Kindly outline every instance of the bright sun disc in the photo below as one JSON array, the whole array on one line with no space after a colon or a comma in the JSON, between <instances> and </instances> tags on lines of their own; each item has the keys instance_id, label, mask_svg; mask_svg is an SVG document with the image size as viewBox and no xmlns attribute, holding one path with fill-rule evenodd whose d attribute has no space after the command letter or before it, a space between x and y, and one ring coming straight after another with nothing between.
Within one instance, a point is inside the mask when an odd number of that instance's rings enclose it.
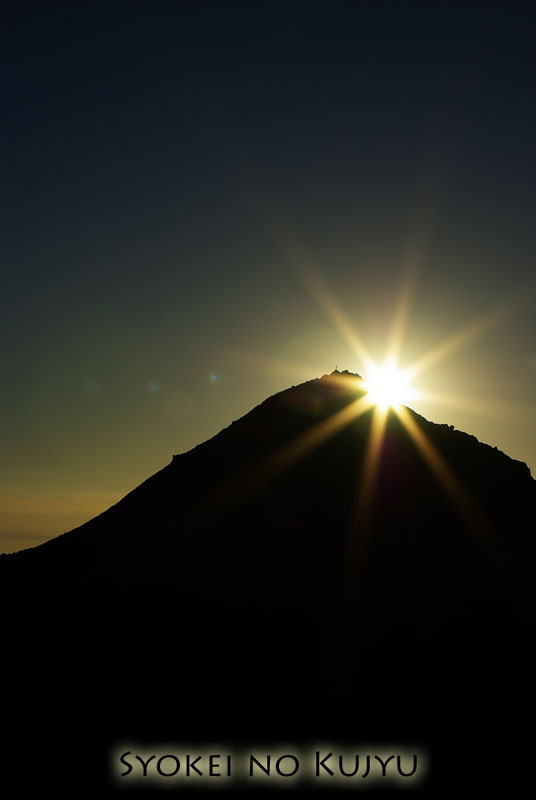
<instances>
[{"instance_id":1,"label":"bright sun disc","mask_svg":"<svg viewBox=\"0 0 536 800\"><path fill-rule=\"evenodd\" d=\"M369 376L365 382L365 384L370 401L375 405L385 410L390 407L396 407L406 402L411 397L410 376L406 371L398 370L395 363L391 362L386 362L383 366L379 367L374 365L369 369Z\"/></svg>"}]
</instances>

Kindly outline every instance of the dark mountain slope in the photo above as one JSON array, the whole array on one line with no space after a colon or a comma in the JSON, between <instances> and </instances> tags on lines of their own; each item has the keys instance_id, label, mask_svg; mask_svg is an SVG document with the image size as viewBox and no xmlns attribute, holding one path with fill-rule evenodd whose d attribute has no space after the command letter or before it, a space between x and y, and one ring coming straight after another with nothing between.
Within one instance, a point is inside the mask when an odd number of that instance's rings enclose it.
<instances>
[{"instance_id":1,"label":"dark mountain slope","mask_svg":"<svg viewBox=\"0 0 536 800\"><path fill-rule=\"evenodd\" d=\"M41 781L46 764L51 781L62 782L61 770L50 766L50 752L66 751L73 775L85 773L88 749L95 753L90 779L98 785L106 782L109 746L122 740L287 741L332 740L416 742L432 754L430 791L453 790L457 778L448 768L454 742L460 750L460 782L480 787L510 780L522 786L525 774L511 774L507 757L514 754L515 705L524 701L529 672L526 647L536 485L526 466L467 435L408 412L416 427L424 433L455 482L447 492L394 412L389 414L375 485L375 500L366 514L357 500L363 477L372 411L348 422L313 448L311 430L322 431L364 392L359 377L340 372L278 393L207 442L180 456L102 515L73 531L37 548L0 559L8 660L5 685L11 687L5 715L11 744L6 750L12 770L31 752ZM501 767L488 760L490 746L505 748Z\"/></svg>"}]
</instances>

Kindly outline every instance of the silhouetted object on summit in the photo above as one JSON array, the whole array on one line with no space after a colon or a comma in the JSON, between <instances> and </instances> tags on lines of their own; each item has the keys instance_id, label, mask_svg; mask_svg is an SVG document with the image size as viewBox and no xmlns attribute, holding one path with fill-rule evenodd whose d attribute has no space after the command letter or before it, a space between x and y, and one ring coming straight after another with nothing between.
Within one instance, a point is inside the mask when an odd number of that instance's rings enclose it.
<instances>
[{"instance_id":1,"label":"silhouetted object on summit","mask_svg":"<svg viewBox=\"0 0 536 800\"><path fill-rule=\"evenodd\" d=\"M14 770L31 756L52 782L65 773L50 763L50 753L65 750L73 775L84 773L84 753L97 751L91 775L96 785L107 783L108 747L118 740L309 741L415 742L429 752L434 766L430 787L521 785L527 775L508 769L515 748L504 733L515 728L530 675L527 639L535 485L527 466L447 425L437 425L408 410L410 421L431 446L450 479L442 482L396 414L390 411L373 481L363 496L372 410L327 433L364 391L360 378L345 371L304 383L273 396L208 441L179 456L110 509L79 528L34 549L0 559L3 608L10 609L4 636L9 665L5 681L13 690L3 715L11 735L7 752ZM501 747L501 764L489 756Z\"/></svg>"}]
</instances>

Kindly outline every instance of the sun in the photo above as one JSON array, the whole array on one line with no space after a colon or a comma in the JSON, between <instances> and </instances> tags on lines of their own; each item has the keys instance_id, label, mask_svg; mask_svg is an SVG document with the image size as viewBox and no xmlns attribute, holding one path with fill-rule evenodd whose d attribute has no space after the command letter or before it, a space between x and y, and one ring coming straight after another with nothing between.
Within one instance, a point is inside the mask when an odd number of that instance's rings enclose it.
<instances>
[{"instance_id":1,"label":"sun","mask_svg":"<svg viewBox=\"0 0 536 800\"><path fill-rule=\"evenodd\" d=\"M368 400L382 410L386 410L391 407L396 409L409 400L412 395L412 388L410 384L411 376L408 370L400 370L394 360L389 360L381 366L370 364L368 370L368 376L365 381Z\"/></svg>"}]
</instances>

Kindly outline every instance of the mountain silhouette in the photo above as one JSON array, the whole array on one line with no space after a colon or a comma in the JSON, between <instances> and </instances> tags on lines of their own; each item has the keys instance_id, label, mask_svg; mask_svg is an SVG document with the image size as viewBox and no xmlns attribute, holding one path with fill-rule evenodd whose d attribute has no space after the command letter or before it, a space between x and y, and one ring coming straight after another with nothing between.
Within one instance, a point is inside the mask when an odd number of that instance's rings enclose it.
<instances>
[{"instance_id":1,"label":"mountain silhouette","mask_svg":"<svg viewBox=\"0 0 536 800\"><path fill-rule=\"evenodd\" d=\"M374 450L375 411L351 412L365 392L360 376L336 372L276 394L206 442L179 456L100 516L36 548L0 558L0 579L4 613L4 773L29 786L72 786L81 781L95 789L110 785L110 753L117 742L355 742L413 746L429 756L426 790L433 795L473 796L503 784L513 793L529 779L519 712L526 704L531 671L528 642L536 485L527 466L447 425L437 425L406 408L405 421L390 409Z\"/></svg>"}]
</instances>

